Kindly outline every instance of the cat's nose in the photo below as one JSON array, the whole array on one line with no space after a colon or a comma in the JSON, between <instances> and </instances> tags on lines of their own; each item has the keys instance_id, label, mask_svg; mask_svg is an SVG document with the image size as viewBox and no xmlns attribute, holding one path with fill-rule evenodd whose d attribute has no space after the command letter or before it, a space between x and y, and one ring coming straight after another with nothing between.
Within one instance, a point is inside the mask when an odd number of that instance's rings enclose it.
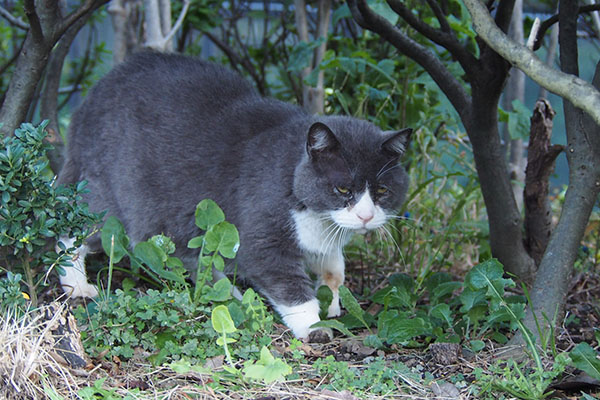
<instances>
[{"instance_id":1,"label":"cat's nose","mask_svg":"<svg viewBox=\"0 0 600 400\"><path fill-rule=\"evenodd\" d=\"M374 215L371 213L367 213L363 214L359 214L357 215L358 217L365 226L367 223L373 219Z\"/></svg>"}]
</instances>

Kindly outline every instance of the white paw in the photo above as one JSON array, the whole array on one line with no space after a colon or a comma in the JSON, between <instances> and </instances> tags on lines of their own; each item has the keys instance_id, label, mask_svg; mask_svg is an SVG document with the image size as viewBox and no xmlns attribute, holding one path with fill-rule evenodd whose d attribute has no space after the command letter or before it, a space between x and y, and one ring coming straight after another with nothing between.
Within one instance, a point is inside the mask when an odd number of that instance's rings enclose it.
<instances>
[{"instance_id":1,"label":"white paw","mask_svg":"<svg viewBox=\"0 0 600 400\"><path fill-rule=\"evenodd\" d=\"M64 292L71 297L80 297L93 298L98 296L98 292L97 287L93 285L86 282L77 282L76 285L72 285L64 284L62 286Z\"/></svg>"},{"instance_id":2,"label":"white paw","mask_svg":"<svg viewBox=\"0 0 600 400\"><path fill-rule=\"evenodd\" d=\"M317 329L310 329L310 326L320 321L319 314L319 306L317 298L301 304L293 306L289 306L274 304L274 307L281 316L284 322L292 331L295 336L300 339L307 339L310 333Z\"/></svg>"},{"instance_id":3,"label":"white paw","mask_svg":"<svg viewBox=\"0 0 600 400\"><path fill-rule=\"evenodd\" d=\"M329 306L328 311L327 317L330 318L339 317L341 314L341 309L339 299L334 298Z\"/></svg>"}]
</instances>

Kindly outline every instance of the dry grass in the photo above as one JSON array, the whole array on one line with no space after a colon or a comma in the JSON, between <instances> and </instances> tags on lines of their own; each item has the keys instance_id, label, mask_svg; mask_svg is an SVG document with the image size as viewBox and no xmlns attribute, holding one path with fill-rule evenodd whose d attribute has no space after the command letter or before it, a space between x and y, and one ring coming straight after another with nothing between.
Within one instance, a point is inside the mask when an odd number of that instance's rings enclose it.
<instances>
[{"instance_id":1,"label":"dry grass","mask_svg":"<svg viewBox=\"0 0 600 400\"><path fill-rule=\"evenodd\" d=\"M54 390L70 396L74 394L78 387L76 379L69 368L60 362L60 358L54 351L52 347L54 340L50 331L60 317L60 313L54 313L50 319L44 319L45 306L37 310L28 310L22 316L17 316L9 310L5 315L0 315L0 382L0 397L8 399L34 399L47 397L45 390ZM65 303L58 305L61 309L65 307Z\"/></svg>"}]
</instances>

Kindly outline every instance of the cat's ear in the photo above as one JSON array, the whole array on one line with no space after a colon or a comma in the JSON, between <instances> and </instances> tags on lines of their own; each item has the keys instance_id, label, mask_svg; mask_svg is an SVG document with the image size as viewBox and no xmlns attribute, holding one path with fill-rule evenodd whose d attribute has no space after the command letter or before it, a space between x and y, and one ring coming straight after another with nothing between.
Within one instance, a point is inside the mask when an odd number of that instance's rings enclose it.
<instances>
[{"instance_id":1,"label":"cat's ear","mask_svg":"<svg viewBox=\"0 0 600 400\"><path fill-rule=\"evenodd\" d=\"M389 131L383 132L386 138L382 144L381 147L383 151L397 157L401 156L405 153L408 148L410 141L410 137L412 133L412 128L406 128L399 131Z\"/></svg>"},{"instance_id":2,"label":"cat's ear","mask_svg":"<svg viewBox=\"0 0 600 400\"><path fill-rule=\"evenodd\" d=\"M335 136L328 126L320 122L315 122L309 129L307 141L306 145L308 154L312 156L316 153L321 153L325 151L332 151L339 147L339 143Z\"/></svg>"}]
</instances>

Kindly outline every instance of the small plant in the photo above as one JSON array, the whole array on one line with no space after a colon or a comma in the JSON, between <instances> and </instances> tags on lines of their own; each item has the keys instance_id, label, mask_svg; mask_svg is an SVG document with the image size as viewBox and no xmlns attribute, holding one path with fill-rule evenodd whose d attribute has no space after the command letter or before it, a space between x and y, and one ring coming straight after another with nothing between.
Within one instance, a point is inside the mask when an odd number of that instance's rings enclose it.
<instances>
[{"instance_id":1,"label":"small plant","mask_svg":"<svg viewBox=\"0 0 600 400\"><path fill-rule=\"evenodd\" d=\"M0 315L7 315L10 313L15 313L17 317L25 311L26 301L25 295L21 290L21 284L22 278L20 274L15 274L10 271L8 271L5 278L0 279Z\"/></svg>"},{"instance_id":2,"label":"small plant","mask_svg":"<svg viewBox=\"0 0 600 400\"><path fill-rule=\"evenodd\" d=\"M236 228L225 221L223 211L212 200L201 201L196 210L196 223L205 233L189 241L191 247L200 249L196 282L192 285L186 280L187 274L180 259L172 256L176 248L169 238L159 235L138 244L131 251L123 225L115 218L108 218L102 230L103 247L108 254L114 254L110 265L128 255L133 274L148 276L161 290L149 289L144 293L135 291L131 280L124 280L122 289L118 289L113 293L104 292L98 304L91 303L86 309L79 307L76 311L76 315L85 330L82 334L89 349L95 354L106 352L110 356L115 355L125 359L132 357L136 348L152 353L150 360L155 364L162 364L167 361L182 360L198 361L225 353L229 362L229 368L233 368L232 355L245 355L255 347L253 343L258 340L259 346L271 344L268 335L272 328L273 318L259 296L252 289L248 289L240 301L231 297L234 287L226 277L211 285L207 284L213 267L223 269L225 263L222 257L233 258L239 246L239 236ZM238 345L232 350L226 345L234 342Z\"/></svg>"},{"instance_id":3,"label":"small plant","mask_svg":"<svg viewBox=\"0 0 600 400\"><path fill-rule=\"evenodd\" d=\"M46 151L51 147L43 142L47 120L36 128L30 124L22 124L12 137L3 138L0 153L0 248L0 255L4 256L9 268L23 273L25 283L33 306L37 306L37 294L40 287L46 283L46 274L55 267L62 274L62 266L71 266L69 249L63 248L58 254L50 250L61 235L76 238L78 244L93 232L93 226L101 220L101 215L90 212L80 196L85 190L85 182L67 187L53 187L53 174L49 169Z\"/></svg>"}]
</instances>

